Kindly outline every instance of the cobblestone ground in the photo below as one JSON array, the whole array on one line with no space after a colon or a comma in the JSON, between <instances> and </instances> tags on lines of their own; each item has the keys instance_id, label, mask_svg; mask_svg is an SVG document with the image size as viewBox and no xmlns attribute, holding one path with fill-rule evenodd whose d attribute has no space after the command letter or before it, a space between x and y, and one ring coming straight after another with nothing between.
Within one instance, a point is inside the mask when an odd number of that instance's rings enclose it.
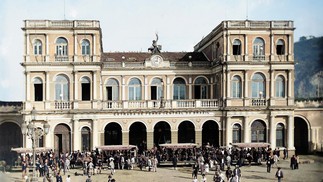
<instances>
[{"instance_id":1,"label":"cobblestone ground","mask_svg":"<svg viewBox=\"0 0 323 182\"><path fill-rule=\"evenodd\" d=\"M171 181L182 182L192 182L191 173L192 171L190 167L178 167L177 171L170 167L160 167L157 172L140 171L139 169L129 170L117 170L113 177L117 182L167 182ZM315 156L300 156L304 161L308 161L311 163L300 164L298 170L291 170L289 167L289 160L280 160L279 165L282 169L284 174L284 179L281 181L298 182L323 182L323 157ZM242 181L253 182L259 182L278 181L275 177L275 173L278 168L272 168L271 173L267 173L265 164L259 166L245 166L241 167L242 175ZM14 172L0 173L0 182L22 182L21 173L20 171ZM75 169L68 172L63 178L63 182L69 173L70 174L73 182L85 182L87 177L85 176L75 176L74 173L77 172L81 173L81 169ZM93 182L108 182L108 171L104 170L102 174L91 176ZM213 178L214 171L211 171L207 176L207 181L211 182ZM198 175L198 180L200 181L202 175ZM40 177L38 181L43 181Z\"/></svg>"}]
</instances>

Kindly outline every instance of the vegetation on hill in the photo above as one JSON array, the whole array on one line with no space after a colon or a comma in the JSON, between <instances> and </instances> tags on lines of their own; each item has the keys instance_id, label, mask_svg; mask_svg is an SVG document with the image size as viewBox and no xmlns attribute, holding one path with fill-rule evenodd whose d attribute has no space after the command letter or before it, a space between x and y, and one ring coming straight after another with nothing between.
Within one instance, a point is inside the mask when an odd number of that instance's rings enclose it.
<instances>
[{"instance_id":1,"label":"vegetation on hill","mask_svg":"<svg viewBox=\"0 0 323 182\"><path fill-rule=\"evenodd\" d=\"M309 38L305 37L301 37L299 41L294 43L295 75L295 95L296 99L305 98L319 98L323 96L323 37L317 37L310 36Z\"/></svg>"}]
</instances>

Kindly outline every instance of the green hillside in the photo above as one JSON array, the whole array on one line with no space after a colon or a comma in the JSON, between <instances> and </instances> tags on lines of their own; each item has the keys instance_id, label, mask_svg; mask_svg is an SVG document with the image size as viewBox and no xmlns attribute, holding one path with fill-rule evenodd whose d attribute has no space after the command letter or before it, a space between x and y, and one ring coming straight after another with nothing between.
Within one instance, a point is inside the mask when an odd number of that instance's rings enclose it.
<instances>
[{"instance_id":1,"label":"green hillside","mask_svg":"<svg viewBox=\"0 0 323 182\"><path fill-rule=\"evenodd\" d=\"M294 43L295 65L295 95L296 99L305 98L315 98L323 96L323 55L323 37L317 37L319 38L311 37L312 38L301 37L299 41ZM318 88L321 90L318 92Z\"/></svg>"}]
</instances>

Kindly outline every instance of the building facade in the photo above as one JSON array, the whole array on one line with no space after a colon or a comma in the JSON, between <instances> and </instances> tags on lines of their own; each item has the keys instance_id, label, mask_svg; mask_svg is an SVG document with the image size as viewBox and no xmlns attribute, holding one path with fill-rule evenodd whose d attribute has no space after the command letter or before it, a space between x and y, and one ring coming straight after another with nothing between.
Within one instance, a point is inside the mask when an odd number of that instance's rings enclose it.
<instances>
[{"instance_id":1,"label":"building facade","mask_svg":"<svg viewBox=\"0 0 323 182\"><path fill-rule=\"evenodd\" d=\"M195 143L199 145L208 144L218 146L227 146L232 143L247 142L269 142L272 148L285 147L292 153L296 151L312 151L314 146L322 141L321 127L323 122L315 121L313 125L301 112L297 115L294 100L294 66L293 37L294 27L292 21L223 21L202 40L195 45L193 52L162 52L156 39L148 52L103 52L102 33L99 21L74 20L76 21L25 20L23 30L25 37L25 48L22 65L25 71L26 87L26 98L21 111L21 119L15 123L20 127L23 122L32 122L31 112L33 108L37 111L35 118L36 125L41 128L44 122L50 124L50 133L39 140L39 146L51 147L57 152L68 152L76 150L90 150L103 145L138 145L140 149L149 148L165 143ZM21 134L21 146L31 147L31 140ZM299 132L307 131L308 137L304 139ZM315 129L315 139L313 144L313 129Z\"/></svg>"}]
</instances>

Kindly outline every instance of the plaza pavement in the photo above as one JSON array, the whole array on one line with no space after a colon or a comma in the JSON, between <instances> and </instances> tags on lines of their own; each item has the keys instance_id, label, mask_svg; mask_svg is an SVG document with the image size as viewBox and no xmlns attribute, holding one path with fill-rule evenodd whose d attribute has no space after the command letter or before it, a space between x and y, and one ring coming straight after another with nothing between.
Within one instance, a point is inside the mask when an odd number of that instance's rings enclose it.
<instances>
[{"instance_id":1,"label":"plaza pavement","mask_svg":"<svg viewBox=\"0 0 323 182\"><path fill-rule=\"evenodd\" d=\"M141 171L137 168L133 170L117 170L113 177L117 182L174 182L172 181L181 182L191 182L192 180L191 176L192 168L190 167L178 167L177 171L170 167L159 167L157 172L153 172ZM301 161L305 162L304 164L300 164L298 170L291 170L289 167L289 160L280 160L278 165L282 168L284 175L284 179L281 181L292 182L323 182L323 157L310 155L308 156L300 156ZM272 168L271 173L267 173L265 164L264 163L260 166L253 165L251 166L245 166L241 167L242 175L242 182L263 182L278 181L275 177L275 173L278 168ZM22 171L18 170L15 172L0 173L0 182L22 182L21 173ZM62 177L64 182L68 174L72 175L71 176L72 182L85 182L87 177L85 176L75 176L74 174L76 171L80 173L82 171L79 169L73 169L64 176ZM102 174L91 176L93 182L108 182L108 171L104 170ZM207 176L207 182L212 182L214 171L210 171L210 172ZM198 177L199 182L201 179L201 174ZM38 181L43 181L40 177ZM55 182L56 179L52 180Z\"/></svg>"}]
</instances>

